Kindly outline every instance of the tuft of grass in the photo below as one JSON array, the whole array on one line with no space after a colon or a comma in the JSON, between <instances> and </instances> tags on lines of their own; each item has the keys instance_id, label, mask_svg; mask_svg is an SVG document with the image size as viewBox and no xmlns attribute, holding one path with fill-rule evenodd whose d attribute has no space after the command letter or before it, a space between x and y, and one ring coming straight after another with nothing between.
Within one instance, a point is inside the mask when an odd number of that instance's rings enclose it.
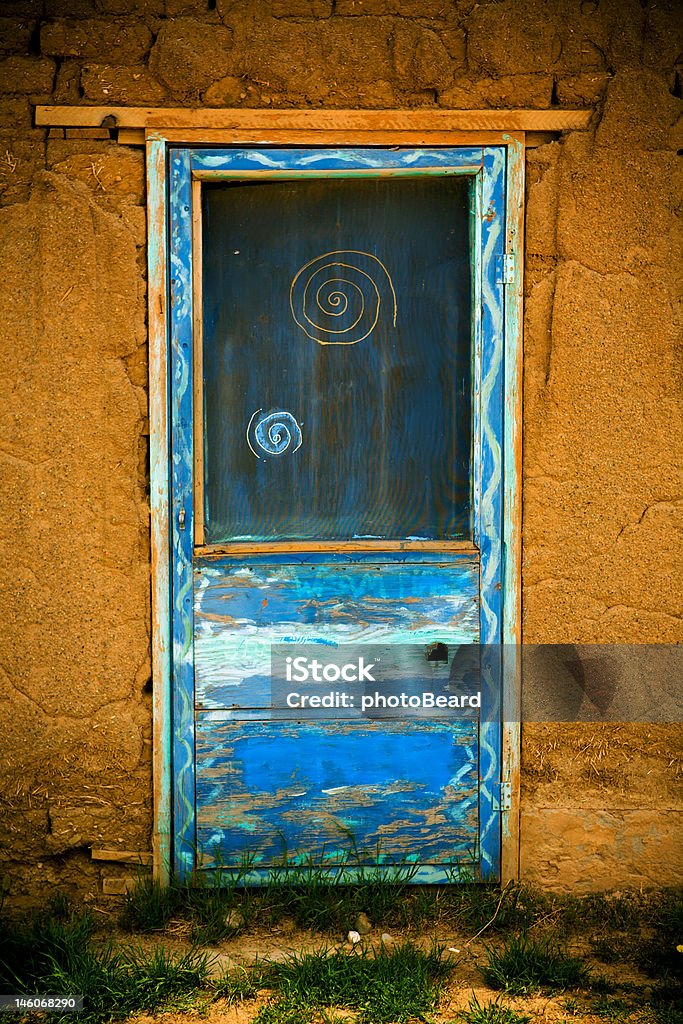
<instances>
[{"instance_id":1,"label":"tuft of grass","mask_svg":"<svg viewBox=\"0 0 683 1024\"><path fill-rule=\"evenodd\" d=\"M171 919L179 910L183 902L181 889L172 883L166 886L150 876L145 875L137 878L132 889L124 894L120 916L120 925L128 931L145 933L163 930Z\"/></svg>"},{"instance_id":2,"label":"tuft of grass","mask_svg":"<svg viewBox=\"0 0 683 1024\"><path fill-rule=\"evenodd\" d=\"M523 935L510 937L500 949L485 946L488 962L481 970L485 980L490 987L504 990L514 995L524 995L541 989L560 991L586 984L589 978L589 972L580 958L571 957L550 938L533 939Z\"/></svg>"},{"instance_id":3,"label":"tuft of grass","mask_svg":"<svg viewBox=\"0 0 683 1024\"><path fill-rule=\"evenodd\" d=\"M388 1022L399 1024L434 1010L438 1002L441 982L455 965L442 957L442 950L435 946L427 952L410 943L406 943L389 952L381 951L375 956L365 950L359 953L332 952L324 949L300 956L293 956L282 962L268 965L264 981L278 992L278 997L261 1010L255 1019L260 1024L278 1024L291 1021L301 1024L325 1007L341 1007L354 1011L360 1024L382 1024Z\"/></svg>"},{"instance_id":4,"label":"tuft of grass","mask_svg":"<svg viewBox=\"0 0 683 1024\"><path fill-rule=\"evenodd\" d=\"M480 1004L477 998L474 994L470 1000L467 1010L459 1011L456 1016L456 1021L462 1021L466 1024L528 1024L533 1019L526 1015L519 1014L510 1008L502 1005L495 1001L490 1001L485 1005Z\"/></svg>"},{"instance_id":5,"label":"tuft of grass","mask_svg":"<svg viewBox=\"0 0 683 1024\"><path fill-rule=\"evenodd\" d=\"M259 975L245 970L226 973L214 986L214 993L216 997L226 999L230 1005L255 998L259 990Z\"/></svg>"},{"instance_id":6,"label":"tuft of grass","mask_svg":"<svg viewBox=\"0 0 683 1024\"><path fill-rule=\"evenodd\" d=\"M593 992L603 996L613 994L616 990L616 985L603 974L591 976L586 983L587 987Z\"/></svg>"},{"instance_id":7,"label":"tuft of grass","mask_svg":"<svg viewBox=\"0 0 683 1024\"><path fill-rule=\"evenodd\" d=\"M303 1006L286 998L280 998L272 1001L261 1008L254 1019L254 1024L312 1024L317 1014L316 1008L312 1006Z\"/></svg>"},{"instance_id":8,"label":"tuft of grass","mask_svg":"<svg viewBox=\"0 0 683 1024\"><path fill-rule=\"evenodd\" d=\"M185 883L171 883L165 886L148 876L139 876L134 886L125 896L119 919L120 926L132 932L146 933L164 930L172 918L179 915L189 918L192 925L191 934L193 942L199 945L215 943L239 930L240 925L234 923L245 919L251 902L248 895L240 888L244 872L249 868L245 866L236 869L233 873L217 867L212 878L207 880L205 873L198 871ZM239 903L240 913L231 915Z\"/></svg>"},{"instance_id":9,"label":"tuft of grass","mask_svg":"<svg viewBox=\"0 0 683 1024\"><path fill-rule=\"evenodd\" d=\"M677 1003L657 1004L653 1006L653 1010L657 1024L683 1024L683 1010L680 996Z\"/></svg>"},{"instance_id":10,"label":"tuft of grass","mask_svg":"<svg viewBox=\"0 0 683 1024\"><path fill-rule=\"evenodd\" d=\"M352 832L345 834L346 847L329 857L323 852L319 857L291 857L285 847L281 863L270 870L260 903L274 921L290 917L299 927L324 932L346 930L362 911L376 924L393 925L424 922L434 912L435 894L411 890L410 884L419 868L418 864L404 864L387 861L379 846L370 852L359 849Z\"/></svg>"},{"instance_id":11,"label":"tuft of grass","mask_svg":"<svg viewBox=\"0 0 683 1024\"><path fill-rule=\"evenodd\" d=\"M621 998L610 998L604 996L590 1004L589 1010L592 1014L603 1019L613 1021L623 1021L629 1018L634 1007Z\"/></svg>"},{"instance_id":12,"label":"tuft of grass","mask_svg":"<svg viewBox=\"0 0 683 1024\"><path fill-rule=\"evenodd\" d=\"M209 955L192 951L184 955L176 956L159 946L150 955L136 948L117 950L107 947L100 951L84 950L78 960L63 966L55 964L53 971L42 980L42 988L60 994L76 992L83 994L85 1011L79 1019L95 1022L145 1010L152 1011L197 990L208 977Z\"/></svg>"}]
</instances>

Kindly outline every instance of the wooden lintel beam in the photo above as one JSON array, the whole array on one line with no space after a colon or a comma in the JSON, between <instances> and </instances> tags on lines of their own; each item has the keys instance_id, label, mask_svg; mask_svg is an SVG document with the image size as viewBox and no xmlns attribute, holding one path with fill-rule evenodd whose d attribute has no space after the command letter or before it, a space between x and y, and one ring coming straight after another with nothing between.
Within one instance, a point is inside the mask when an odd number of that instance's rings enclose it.
<instances>
[{"instance_id":1,"label":"wooden lintel beam","mask_svg":"<svg viewBox=\"0 0 683 1024\"><path fill-rule=\"evenodd\" d=\"M36 110L36 125L54 127L101 127L106 118L108 127L128 128L185 129L286 130L305 129L319 131L556 131L587 128L593 111L584 109L434 110L306 110L286 109L274 110L205 108L201 109L110 106L85 106L37 105Z\"/></svg>"}]
</instances>

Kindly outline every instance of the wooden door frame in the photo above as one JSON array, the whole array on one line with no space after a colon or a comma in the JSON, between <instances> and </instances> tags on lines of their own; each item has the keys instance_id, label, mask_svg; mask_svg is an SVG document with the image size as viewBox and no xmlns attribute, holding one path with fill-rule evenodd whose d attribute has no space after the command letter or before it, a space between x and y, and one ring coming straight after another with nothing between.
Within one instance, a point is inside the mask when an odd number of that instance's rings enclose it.
<instances>
[{"instance_id":1,"label":"wooden door frame","mask_svg":"<svg viewBox=\"0 0 683 1024\"><path fill-rule=\"evenodd\" d=\"M152 129L146 132L148 205L149 336L152 577L152 633L154 716L153 776L154 780L154 812L153 849L155 877L165 883L170 878L172 859L172 642L170 597L171 523L169 475L170 304L169 285L168 149L172 145L208 142L264 148L269 142L263 131L229 130L201 139L179 130ZM501 841L501 883L519 877L519 770L520 750L518 645L521 639L521 406L524 132L439 132L439 137L425 137L425 132L381 129L375 120L364 133L363 145L426 147L431 146L505 146L506 156L506 191L505 252L513 257L504 269L504 406L501 467L503 478L502 594L503 690ZM334 144L339 147L359 144L358 128L346 131L341 120L333 132L311 128L294 130L286 141L309 147Z\"/></svg>"}]
</instances>

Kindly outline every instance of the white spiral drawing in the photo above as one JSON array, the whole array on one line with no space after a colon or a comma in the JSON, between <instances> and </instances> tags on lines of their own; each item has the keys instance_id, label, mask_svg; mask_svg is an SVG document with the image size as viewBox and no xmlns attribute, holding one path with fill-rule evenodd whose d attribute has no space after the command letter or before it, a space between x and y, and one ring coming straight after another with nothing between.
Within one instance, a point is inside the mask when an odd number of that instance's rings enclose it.
<instances>
[{"instance_id":1,"label":"white spiral drawing","mask_svg":"<svg viewBox=\"0 0 683 1024\"><path fill-rule=\"evenodd\" d=\"M339 250L325 253L304 265L295 275L290 288L290 306L293 319L308 337L322 345L349 345L358 343L370 335L379 321L383 302L388 300L393 327L396 323L397 306L395 290L390 276L382 261L372 254L357 250Z\"/></svg>"},{"instance_id":2,"label":"white spiral drawing","mask_svg":"<svg viewBox=\"0 0 683 1024\"><path fill-rule=\"evenodd\" d=\"M295 452L302 445L302 435L300 426L292 414L283 410L273 410L265 414L261 408L252 413L246 432L246 438L250 449L256 458L263 459Z\"/></svg>"}]
</instances>

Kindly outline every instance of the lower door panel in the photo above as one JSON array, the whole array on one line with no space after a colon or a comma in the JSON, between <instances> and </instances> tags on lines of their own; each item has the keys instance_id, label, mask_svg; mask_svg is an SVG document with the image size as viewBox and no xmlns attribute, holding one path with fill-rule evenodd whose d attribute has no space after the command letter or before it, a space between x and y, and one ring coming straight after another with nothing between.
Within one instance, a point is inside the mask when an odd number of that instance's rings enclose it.
<instances>
[{"instance_id":1,"label":"lower door panel","mask_svg":"<svg viewBox=\"0 0 683 1024\"><path fill-rule=\"evenodd\" d=\"M484 686L481 707L453 714L342 710L314 720L273 714L271 707L271 644L291 644L294 656L303 644L319 644L322 652L346 643L380 645L401 677L401 689L414 693L447 681L451 665L427 662L428 645L441 644L452 656L465 645L477 645L479 638L479 562L475 556L450 555L435 561L414 554L383 562L362 554L352 559L324 554L277 560L263 555L250 558L209 557L195 561L194 583L196 809L198 865L206 871L250 865L255 872L312 861L329 865L373 863L419 866L420 881L440 880L459 867L470 877L490 876L492 857L482 849L482 834L490 848L498 842L492 796L498 771L495 728L489 721L493 696Z\"/></svg>"},{"instance_id":2,"label":"lower door panel","mask_svg":"<svg viewBox=\"0 0 683 1024\"><path fill-rule=\"evenodd\" d=\"M198 849L203 867L239 866L247 854L256 867L281 863L285 855L290 864L305 863L310 856L322 863L341 864L351 854L361 862L449 864L471 862L478 846L478 722L414 721L410 723L382 720L362 723L345 721L287 722L232 721L213 712L197 717L197 746Z\"/></svg>"}]
</instances>

